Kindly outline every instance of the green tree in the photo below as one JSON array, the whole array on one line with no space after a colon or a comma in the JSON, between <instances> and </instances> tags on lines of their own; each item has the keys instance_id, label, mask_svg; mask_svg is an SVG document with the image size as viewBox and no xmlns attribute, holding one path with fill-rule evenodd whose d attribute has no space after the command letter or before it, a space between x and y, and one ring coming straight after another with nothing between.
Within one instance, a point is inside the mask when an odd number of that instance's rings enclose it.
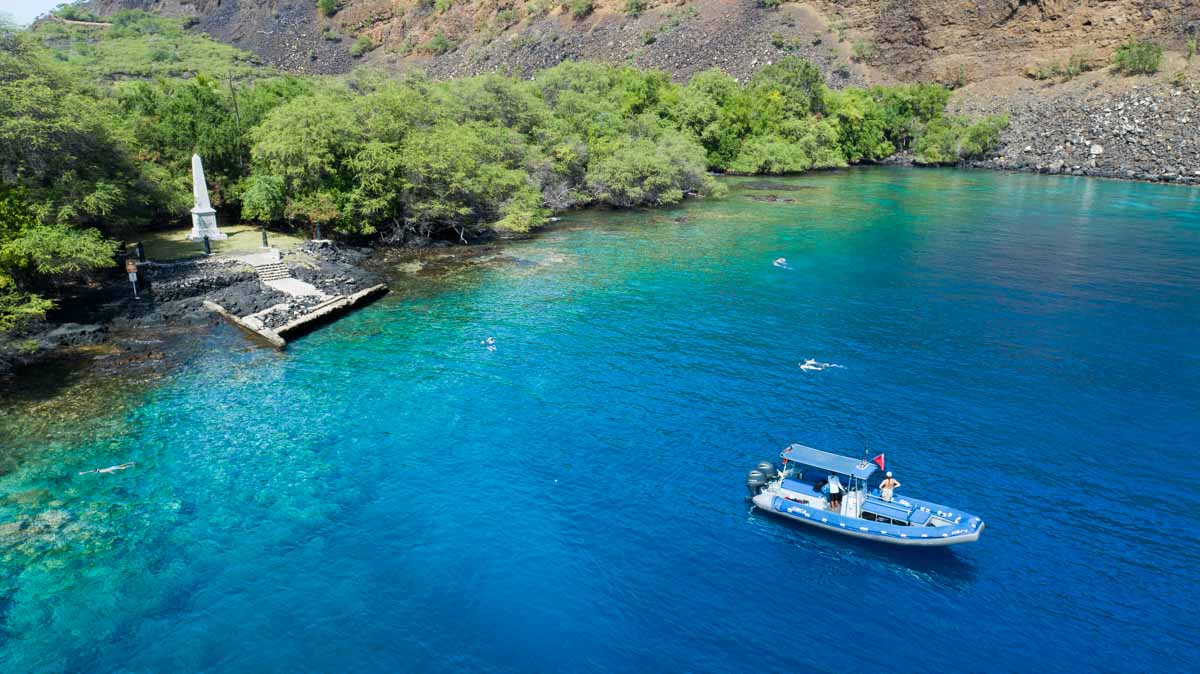
<instances>
[{"instance_id":1,"label":"green tree","mask_svg":"<svg viewBox=\"0 0 1200 674\"><path fill-rule=\"evenodd\" d=\"M931 121L924 133L914 145L916 161L923 164L952 164L962 160L986 156L994 151L1000 140L1001 133L1008 124L1008 118L1004 114L984 118L974 122L963 116L944 117Z\"/></svg>"},{"instance_id":2,"label":"green tree","mask_svg":"<svg viewBox=\"0 0 1200 674\"><path fill-rule=\"evenodd\" d=\"M109 101L46 58L44 51L29 38L0 25L0 330L8 329L44 311L51 303L40 295L57 276L72 275L112 263L114 247L97 227L117 231L139 221L156 196L156 189L146 183L130 157L127 142Z\"/></svg>"},{"instance_id":3,"label":"green tree","mask_svg":"<svg viewBox=\"0 0 1200 674\"><path fill-rule=\"evenodd\" d=\"M427 235L447 226L462 234L465 230L477 231L488 224L501 230L524 231L543 222L547 214L541 205L541 195L528 173L521 168L522 151L520 139L507 129L476 123L461 125L447 123L412 133L400 148L406 163L403 185L406 222L417 232Z\"/></svg>"},{"instance_id":4,"label":"green tree","mask_svg":"<svg viewBox=\"0 0 1200 674\"><path fill-rule=\"evenodd\" d=\"M282 177L268 174L251 176L247 181L242 196L242 216L247 219L263 222L274 222L282 219L287 201L285 193L285 184Z\"/></svg>"},{"instance_id":5,"label":"green tree","mask_svg":"<svg viewBox=\"0 0 1200 674\"><path fill-rule=\"evenodd\" d=\"M907 149L928 123L941 117L950 95L950 91L941 85L917 83L887 87L877 86L871 88L870 93L881 105L884 118L886 136L896 148Z\"/></svg>"},{"instance_id":6,"label":"green tree","mask_svg":"<svg viewBox=\"0 0 1200 674\"><path fill-rule=\"evenodd\" d=\"M847 89L837 92L831 92L827 97L828 113L837 122L839 141L842 153L849 162L876 161L887 157L895 152L895 146L887 139L888 121L882 105L867 92L860 89Z\"/></svg>"},{"instance_id":7,"label":"green tree","mask_svg":"<svg viewBox=\"0 0 1200 674\"><path fill-rule=\"evenodd\" d=\"M300 96L272 111L250 134L255 143L251 152L255 175L272 176L282 182L286 199L283 210L285 218L315 224L329 224L341 220L340 202L344 193L350 186L346 162L358 152L365 140L350 98L333 91L324 91L312 95Z\"/></svg>"},{"instance_id":8,"label":"green tree","mask_svg":"<svg viewBox=\"0 0 1200 674\"><path fill-rule=\"evenodd\" d=\"M612 153L589 166L587 180L589 187L598 202L618 207L647 206L660 206L679 202L687 193L706 194L717 189L706 173L703 149L697 144L676 135L665 135L656 142L645 138L623 141Z\"/></svg>"},{"instance_id":9,"label":"green tree","mask_svg":"<svg viewBox=\"0 0 1200 674\"><path fill-rule=\"evenodd\" d=\"M111 264L114 260L115 244L106 240L97 229L73 227L67 224L44 222L37 209L29 200L24 190L0 183L0 331L6 331L42 314L53 306L53 302L42 297L35 290L53 275L73 274Z\"/></svg>"},{"instance_id":10,"label":"green tree","mask_svg":"<svg viewBox=\"0 0 1200 674\"><path fill-rule=\"evenodd\" d=\"M819 69L809 61L795 56L787 56L778 62L761 68L751 79L749 87L759 94L774 91L782 95L784 102L784 110L790 116L799 118L812 113L821 113L825 112L824 99L824 81Z\"/></svg>"}]
</instances>

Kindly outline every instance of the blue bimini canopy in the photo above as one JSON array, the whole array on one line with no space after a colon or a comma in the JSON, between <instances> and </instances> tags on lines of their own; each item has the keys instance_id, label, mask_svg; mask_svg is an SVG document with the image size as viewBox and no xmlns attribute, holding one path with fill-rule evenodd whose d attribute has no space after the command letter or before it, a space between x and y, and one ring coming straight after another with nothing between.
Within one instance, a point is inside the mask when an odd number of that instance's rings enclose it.
<instances>
[{"instance_id":1,"label":"blue bimini canopy","mask_svg":"<svg viewBox=\"0 0 1200 674\"><path fill-rule=\"evenodd\" d=\"M866 480L877 470L877 466L871 462L862 461L797 444L793 444L785 449L780 455L783 459L839 474Z\"/></svg>"}]
</instances>

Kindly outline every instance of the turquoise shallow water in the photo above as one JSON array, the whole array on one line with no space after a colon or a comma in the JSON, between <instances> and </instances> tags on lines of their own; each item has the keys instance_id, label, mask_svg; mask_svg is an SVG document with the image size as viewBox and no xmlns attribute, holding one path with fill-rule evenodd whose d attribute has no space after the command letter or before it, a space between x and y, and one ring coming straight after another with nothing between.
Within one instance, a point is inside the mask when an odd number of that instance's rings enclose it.
<instances>
[{"instance_id":1,"label":"turquoise shallow water","mask_svg":"<svg viewBox=\"0 0 1200 674\"><path fill-rule=\"evenodd\" d=\"M397 271L392 296L276 353L253 348L224 326L205 339L204 349L152 388L105 392L102 406L8 400L0 414L0 671L819 671L975 671L1182 670L1196 643L1200 613L1188 591L1200 581L1195 485L1200 475L1200 191L1138 184L988 173L878 169L814 175L763 192L742 180L729 199L656 212L577 214L533 240L506 246L497 256L435 276ZM908 492L981 514L989 524L979 544L934 553L897 551L820 535L748 511L742 479L752 464L794 441L848 453L884 451ZM77 475L78 471L128 461L137 467L114 475ZM843 366L810 373L797 367L806 357ZM749 197L770 193L795 200L765 204Z\"/></svg>"}]
</instances>

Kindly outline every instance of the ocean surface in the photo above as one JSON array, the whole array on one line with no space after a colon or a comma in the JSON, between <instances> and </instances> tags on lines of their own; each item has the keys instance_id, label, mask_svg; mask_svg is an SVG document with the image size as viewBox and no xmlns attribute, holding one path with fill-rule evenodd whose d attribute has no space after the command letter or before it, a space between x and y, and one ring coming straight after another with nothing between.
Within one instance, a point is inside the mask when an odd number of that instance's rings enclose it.
<instances>
[{"instance_id":1,"label":"ocean surface","mask_svg":"<svg viewBox=\"0 0 1200 674\"><path fill-rule=\"evenodd\" d=\"M541 234L462 264L396 267L391 296L278 352L251 347L236 331L219 325L186 360L150 387L56 371L0 404L0 672L739 672L1184 671L1200 641L1200 190L1088 179L931 170L865 169L788 179L731 181L730 198L659 211L575 213ZM979 513L988 524L980 542L951 549L914 551L844 540L752 512L745 501L745 472L793 441L848 454L883 453L906 493ZM125 462L137 464L114 474L77 473ZM800 369L807 358L830 367Z\"/></svg>"}]
</instances>

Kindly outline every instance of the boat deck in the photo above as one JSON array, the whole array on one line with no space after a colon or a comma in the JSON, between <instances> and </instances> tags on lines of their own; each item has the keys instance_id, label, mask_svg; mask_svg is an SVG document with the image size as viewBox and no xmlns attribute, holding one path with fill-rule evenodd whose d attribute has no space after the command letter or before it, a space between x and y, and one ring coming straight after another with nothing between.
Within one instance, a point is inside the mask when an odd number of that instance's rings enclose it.
<instances>
[{"instance_id":1,"label":"boat deck","mask_svg":"<svg viewBox=\"0 0 1200 674\"><path fill-rule=\"evenodd\" d=\"M826 511L830 511L826 496L814 490L812 484L791 479L785 479L779 488L778 495L784 498L802 503L811 508ZM863 494L859 491L851 491L844 494L838 514L851 517L857 517L860 511Z\"/></svg>"}]
</instances>

